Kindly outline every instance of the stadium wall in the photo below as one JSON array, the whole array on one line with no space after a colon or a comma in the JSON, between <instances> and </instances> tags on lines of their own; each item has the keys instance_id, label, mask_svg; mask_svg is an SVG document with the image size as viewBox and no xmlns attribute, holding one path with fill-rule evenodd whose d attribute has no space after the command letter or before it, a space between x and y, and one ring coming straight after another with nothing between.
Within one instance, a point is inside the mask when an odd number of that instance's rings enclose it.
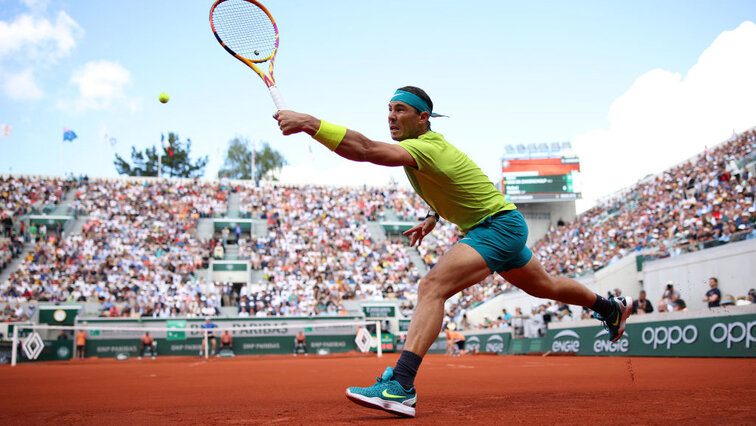
<instances>
[{"instance_id":1,"label":"stadium wall","mask_svg":"<svg viewBox=\"0 0 756 426\"><path fill-rule=\"evenodd\" d=\"M540 338L525 338L513 339L511 327L494 329L465 331L466 349L481 353L510 354L568 354L582 356L647 356L670 357L735 357L756 358L756 305L736 307L705 309L694 311L649 314L641 316L631 316L628 320L625 335L617 342L610 342L607 338L607 332L593 320L578 321L566 323L553 323L545 336ZM441 333L430 349L429 353L444 353L446 349L446 337Z\"/></svg>"},{"instance_id":2,"label":"stadium wall","mask_svg":"<svg viewBox=\"0 0 756 426\"><path fill-rule=\"evenodd\" d=\"M667 282L672 281L676 290L680 292L681 297L690 309L706 308L707 304L701 300L709 288L708 280L711 276L719 279L719 288L723 296L728 295L738 296L747 294L749 289L756 287L754 280L756 273L756 239L750 239L673 257L644 262L641 275L644 287L650 300L655 303L661 298Z\"/></svg>"}]
</instances>

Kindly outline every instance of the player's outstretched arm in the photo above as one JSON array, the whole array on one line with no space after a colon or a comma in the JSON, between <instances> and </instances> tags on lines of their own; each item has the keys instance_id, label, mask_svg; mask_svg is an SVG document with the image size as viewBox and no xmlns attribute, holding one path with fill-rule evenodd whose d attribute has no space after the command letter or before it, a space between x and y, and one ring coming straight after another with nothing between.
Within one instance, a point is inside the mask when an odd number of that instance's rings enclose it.
<instances>
[{"instance_id":1,"label":"player's outstretched arm","mask_svg":"<svg viewBox=\"0 0 756 426\"><path fill-rule=\"evenodd\" d=\"M321 120L309 115L287 110L280 110L275 117L283 134L290 135L295 133L304 132L314 137L320 142L327 146L337 154L350 160L361 162L370 162L378 165L389 166L406 166L417 167L416 161L406 150L398 145L374 141L355 131L347 129L338 143L333 144L333 147L316 136L319 132L323 132Z\"/></svg>"}]
</instances>

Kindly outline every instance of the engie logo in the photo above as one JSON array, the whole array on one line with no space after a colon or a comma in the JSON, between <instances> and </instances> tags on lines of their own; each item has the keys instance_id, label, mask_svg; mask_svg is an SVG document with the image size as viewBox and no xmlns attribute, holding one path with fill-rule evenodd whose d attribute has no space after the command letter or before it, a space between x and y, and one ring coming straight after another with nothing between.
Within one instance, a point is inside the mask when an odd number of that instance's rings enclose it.
<instances>
[{"instance_id":1,"label":"engie logo","mask_svg":"<svg viewBox=\"0 0 756 426\"><path fill-rule=\"evenodd\" d=\"M569 330L563 330L556 334L553 339L552 348L552 352L578 352L580 348L580 337L575 331Z\"/></svg>"},{"instance_id":2,"label":"engie logo","mask_svg":"<svg viewBox=\"0 0 756 426\"><path fill-rule=\"evenodd\" d=\"M594 336L593 351L597 353L603 352L614 353L621 352L623 353L628 352L629 348L629 339L628 341L629 334L625 331L622 338L616 342L612 342L607 339L608 334L608 330L602 330Z\"/></svg>"},{"instance_id":3,"label":"engie logo","mask_svg":"<svg viewBox=\"0 0 756 426\"><path fill-rule=\"evenodd\" d=\"M669 349L678 343L691 344L697 340L698 334L697 328L693 325L688 325L683 328L676 326L670 326L648 327L644 328L641 338L644 344L652 344L654 350L661 346L665 346Z\"/></svg>"},{"instance_id":4,"label":"engie logo","mask_svg":"<svg viewBox=\"0 0 756 426\"><path fill-rule=\"evenodd\" d=\"M487 340L485 348L485 352L489 352L500 353L504 351L504 342L502 337L498 335L490 335Z\"/></svg>"},{"instance_id":5,"label":"engie logo","mask_svg":"<svg viewBox=\"0 0 756 426\"><path fill-rule=\"evenodd\" d=\"M473 336L467 339L466 338L465 347L466 349L474 353L475 352L479 352L480 350L480 341L478 337L477 336Z\"/></svg>"},{"instance_id":6,"label":"engie logo","mask_svg":"<svg viewBox=\"0 0 756 426\"><path fill-rule=\"evenodd\" d=\"M753 333L756 320L745 324L741 322L721 323L717 323L713 325L710 331L711 340L716 343L727 342L727 348L730 349L733 343L738 343L745 340L745 344L746 348L750 348L751 343L756 343L756 338Z\"/></svg>"}]
</instances>

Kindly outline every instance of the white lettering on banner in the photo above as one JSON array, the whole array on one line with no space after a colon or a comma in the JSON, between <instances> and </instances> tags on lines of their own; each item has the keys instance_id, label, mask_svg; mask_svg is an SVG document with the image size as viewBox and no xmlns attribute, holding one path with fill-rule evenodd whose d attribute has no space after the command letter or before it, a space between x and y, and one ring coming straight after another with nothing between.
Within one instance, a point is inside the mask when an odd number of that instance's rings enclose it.
<instances>
[{"instance_id":1,"label":"white lettering on banner","mask_svg":"<svg viewBox=\"0 0 756 426\"><path fill-rule=\"evenodd\" d=\"M569 330L563 330L555 335L553 339L552 348L552 352L579 352L580 345L579 336L575 331ZM556 340L565 337L570 337L575 340Z\"/></svg>"},{"instance_id":2,"label":"white lettering on banner","mask_svg":"<svg viewBox=\"0 0 756 426\"><path fill-rule=\"evenodd\" d=\"M480 340L477 336L473 336L466 340L466 349L470 350L472 352L479 352L480 348Z\"/></svg>"},{"instance_id":3,"label":"white lettering on banner","mask_svg":"<svg viewBox=\"0 0 756 426\"><path fill-rule=\"evenodd\" d=\"M345 341L320 341L318 342L313 342L309 345L313 348L328 347L334 348L332 347L345 347L347 346Z\"/></svg>"},{"instance_id":4,"label":"white lettering on banner","mask_svg":"<svg viewBox=\"0 0 756 426\"><path fill-rule=\"evenodd\" d=\"M671 346L682 342L686 344L690 344L696 341L698 336L698 329L692 324L684 327L674 326L666 327L662 326L656 327L646 327L642 333L642 340L644 344L653 344L653 349L657 349L658 346L666 346L669 350Z\"/></svg>"},{"instance_id":5,"label":"white lettering on banner","mask_svg":"<svg viewBox=\"0 0 756 426\"><path fill-rule=\"evenodd\" d=\"M280 343L246 343L242 345L243 349L249 349L253 350L258 349L280 349Z\"/></svg>"},{"instance_id":6,"label":"white lettering on banner","mask_svg":"<svg viewBox=\"0 0 756 426\"><path fill-rule=\"evenodd\" d=\"M96 353L119 352L134 352L139 350L136 346L127 346L121 345L123 346L96 346Z\"/></svg>"},{"instance_id":7,"label":"white lettering on banner","mask_svg":"<svg viewBox=\"0 0 756 426\"><path fill-rule=\"evenodd\" d=\"M490 335L486 343L485 352L492 352L499 353L504 351L504 347L503 338L498 335Z\"/></svg>"},{"instance_id":8,"label":"white lettering on banner","mask_svg":"<svg viewBox=\"0 0 756 426\"><path fill-rule=\"evenodd\" d=\"M756 320L745 324L741 322L722 323L717 323L713 325L710 331L710 336L713 342L720 343L727 341L727 348L730 349L733 343L738 343L744 340L746 341L746 348L750 348L751 343L756 342L756 338L753 334L754 327L756 324ZM736 329L739 330L739 336L737 336L733 333ZM717 336L719 330L721 330L721 336Z\"/></svg>"},{"instance_id":9,"label":"white lettering on banner","mask_svg":"<svg viewBox=\"0 0 756 426\"><path fill-rule=\"evenodd\" d=\"M608 335L608 330L602 330L594 336L595 340L593 346L593 351L597 353L602 352L616 353L617 352L628 352L629 348L629 339L628 341L629 334L625 331L622 338L616 342L612 342L607 339Z\"/></svg>"},{"instance_id":10,"label":"white lettering on banner","mask_svg":"<svg viewBox=\"0 0 756 426\"><path fill-rule=\"evenodd\" d=\"M623 338L616 342L612 342L609 340L595 340L594 342L593 349L595 353L604 352L614 353L619 352L628 352L629 348L629 340Z\"/></svg>"}]
</instances>

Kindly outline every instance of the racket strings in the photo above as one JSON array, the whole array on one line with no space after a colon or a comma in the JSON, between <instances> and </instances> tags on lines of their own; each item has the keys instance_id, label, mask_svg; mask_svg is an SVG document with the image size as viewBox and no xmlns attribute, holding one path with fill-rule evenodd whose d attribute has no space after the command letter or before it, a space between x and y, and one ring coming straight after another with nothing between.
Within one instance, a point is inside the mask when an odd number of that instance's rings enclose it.
<instances>
[{"instance_id":1,"label":"racket strings","mask_svg":"<svg viewBox=\"0 0 756 426\"><path fill-rule=\"evenodd\" d=\"M261 9L255 5L243 0L228 0L217 5L213 11L213 22L216 32L221 40L232 50L237 54L250 60L259 61L268 59L273 53L277 45L276 29L270 17Z\"/></svg>"}]
</instances>

